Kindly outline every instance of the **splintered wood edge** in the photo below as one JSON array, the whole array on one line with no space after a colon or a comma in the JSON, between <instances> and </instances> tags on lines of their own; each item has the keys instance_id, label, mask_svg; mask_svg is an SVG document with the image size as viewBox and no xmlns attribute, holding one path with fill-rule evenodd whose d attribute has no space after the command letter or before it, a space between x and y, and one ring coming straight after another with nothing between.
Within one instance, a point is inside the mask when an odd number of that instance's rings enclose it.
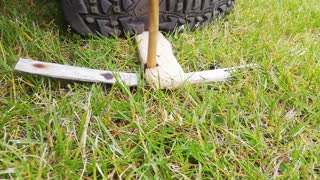
<instances>
[{"instance_id":1,"label":"splintered wood edge","mask_svg":"<svg viewBox=\"0 0 320 180\"><path fill-rule=\"evenodd\" d=\"M76 81L89 82L99 83L114 84L117 82L123 83L128 86L137 86L138 82L137 77L138 76L134 73L116 72L101 70L92 69L58 64L53 63L49 63L27 59L20 58L15 66L15 70L21 72L50 77L61 79L72 80Z\"/></svg>"},{"instance_id":2,"label":"splintered wood edge","mask_svg":"<svg viewBox=\"0 0 320 180\"><path fill-rule=\"evenodd\" d=\"M229 68L224 68L212 70L203 71L197 72L193 72L187 73L185 74L186 82L194 84L210 82L223 82L229 80L234 72L244 68L254 68L259 66L256 64L249 64L245 65L237 66Z\"/></svg>"}]
</instances>

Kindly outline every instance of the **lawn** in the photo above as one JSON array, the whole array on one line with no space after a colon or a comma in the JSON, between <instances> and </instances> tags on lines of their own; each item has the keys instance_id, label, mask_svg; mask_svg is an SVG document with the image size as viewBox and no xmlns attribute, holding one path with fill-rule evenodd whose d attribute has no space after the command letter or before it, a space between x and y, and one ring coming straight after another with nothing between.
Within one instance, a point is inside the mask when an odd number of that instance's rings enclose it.
<instances>
[{"instance_id":1,"label":"lawn","mask_svg":"<svg viewBox=\"0 0 320 180\"><path fill-rule=\"evenodd\" d=\"M254 0L250 1L238 0L234 11L224 19L202 29L194 31L175 32L165 35L173 44L177 58L186 71L193 71L254 63L260 65L255 69L238 71L230 82L188 85L176 90L154 90L140 82L137 88L129 88L118 84L113 86L101 84L80 83L18 73L14 71L15 62L19 57L92 68L138 72L142 76L142 70L138 62L134 37L116 38L108 39L96 36L84 38L74 33L64 22L58 0L0 0L0 178L15 179L121 179L266 179L317 179L320 175L320 8L318 0Z\"/></svg>"}]
</instances>

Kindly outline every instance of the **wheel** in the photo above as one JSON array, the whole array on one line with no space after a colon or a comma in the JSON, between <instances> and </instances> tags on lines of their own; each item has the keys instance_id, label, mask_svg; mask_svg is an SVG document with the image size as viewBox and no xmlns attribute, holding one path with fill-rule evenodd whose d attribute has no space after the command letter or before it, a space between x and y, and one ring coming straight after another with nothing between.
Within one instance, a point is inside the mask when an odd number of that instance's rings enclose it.
<instances>
[{"instance_id":1,"label":"wheel","mask_svg":"<svg viewBox=\"0 0 320 180\"><path fill-rule=\"evenodd\" d=\"M66 20L75 31L83 35L94 34L100 34L108 37L114 35L118 36L127 33L131 34L140 33L148 29L148 0L62 0L63 11ZM178 27L183 26L191 29L205 25L210 23L214 20L223 17L233 9L236 0L160 0L160 30L167 31L171 31Z\"/></svg>"}]
</instances>

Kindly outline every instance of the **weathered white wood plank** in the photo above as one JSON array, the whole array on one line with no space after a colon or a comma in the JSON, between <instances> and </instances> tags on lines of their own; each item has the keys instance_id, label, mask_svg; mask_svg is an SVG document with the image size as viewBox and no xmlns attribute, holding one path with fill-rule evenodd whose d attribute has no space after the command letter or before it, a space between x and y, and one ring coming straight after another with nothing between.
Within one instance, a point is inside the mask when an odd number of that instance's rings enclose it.
<instances>
[{"instance_id":1,"label":"weathered white wood plank","mask_svg":"<svg viewBox=\"0 0 320 180\"><path fill-rule=\"evenodd\" d=\"M233 72L243 68L253 68L258 66L255 64L247 64L249 65L235 66L237 67L227 68L223 68L219 69L211 70L196 72L186 73L185 77L187 82L189 83L198 84L196 83L215 82L221 82L226 81L230 78L232 77L232 73L235 73Z\"/></svg>"},{"instance_id":2,"label":"weathered white wood plank","mask_svg":"<svg viewBox=\"0 0 320 180\"><path fill-rule=\"evenodd\" d=\"M15 70L22 72L38 75L41 75L56 78L62 79L79 81L86 82L92 82L99 83L114 84L119 80L125 84L129 86L137 86L138 82L136 73L115 72L85 68L81 67L77 67L66 65L42 62L29 59L24 59L22 58L18 60L16 65Z\"/></svg>"},{"instance_id":3,"label":"weathered white wood plank","mask_svg":"<svg viewBox=\"0 0 320 180\"><path fill-rule=\"evenodd\" d=\"M187 73L185 74L186 82L194 84L209 82L221 82L225 81L231 77L231 73L226 69L215 69L217 70L212 70L196 72Z\"/></svg>"},{"instance_id":4,"label":"weathered white wood plank","mask_svg":"<svg viewBox=\"0 0 320 180\"><path fill-rule=\"evenodd\" d=\"M145 73L146 80L148 84L155 88L166 89L173 89L177 88L183 84L187 83L191 84L195 84L209 82L219 82L228 80L231 76L232 72L240 68L251 67L256 66L254 65L240 66L231 68L227 68L197 72L185 73L175 57L170 42L160 33L158 33L157 59L157 67L153 68L146 68ZM136 37L136 40L138 44L138 48L139 58L143 66L145 66L147 62L148 52L148 32L144 32Z\"/></svg>"}]
</instances>

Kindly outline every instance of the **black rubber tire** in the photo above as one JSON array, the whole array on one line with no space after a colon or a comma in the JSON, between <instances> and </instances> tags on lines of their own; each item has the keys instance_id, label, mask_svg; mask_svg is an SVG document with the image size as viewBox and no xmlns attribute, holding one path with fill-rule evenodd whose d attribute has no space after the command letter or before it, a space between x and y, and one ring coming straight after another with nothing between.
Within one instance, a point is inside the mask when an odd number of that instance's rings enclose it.
<instances>
[{"instance_id":1,"label":"black rubber tire","mask_svg":"<svg viewBox=\"0 0 320 180\"><path fill-rule=\"evenodd\" d=\"M125 33L133 34L142 32L148 29L148 0L61 0L66 21L70 24L71 28L80 34L84 35L93 34L100 34L108 37L112 35L122 35ZM181 26L192 29L211 23L214 20L223 17L233 9L236 0L160 0L160 30L169 31Z\"/></svg>"}]
</instances>

